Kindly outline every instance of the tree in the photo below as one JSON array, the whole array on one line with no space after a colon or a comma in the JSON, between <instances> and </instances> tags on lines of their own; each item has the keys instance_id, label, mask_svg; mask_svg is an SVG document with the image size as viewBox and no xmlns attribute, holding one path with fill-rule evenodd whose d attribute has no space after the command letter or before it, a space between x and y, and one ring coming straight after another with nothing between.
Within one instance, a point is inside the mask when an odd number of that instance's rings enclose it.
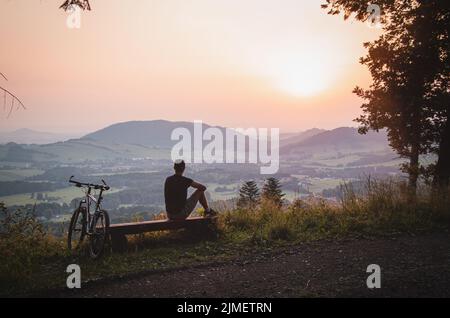
<instances>
[{"instance_id":1,"label":"tree","mask_svg":"<svg viewBox=\"0 0 450 318\"><path fill-rule=\"evenodd\" d=\"M88 10L90 11L91 9L90 5L89 0L67 0L59 7L67 11L68 11L72 9L73 7L77 6L83 10Z\"/></svg>"},{"instance_id":2,"label":"tree","mask_svg":"<svg viewBox=\"0 0 450 318\"><path fill-rule=\"evenodd\" d=\"M7 117L9 117L14 109L15 108L17 108L21 107L25 109L25 107L21 100L11 92L2 86L0 84L0 90L3 94L3 106L4 110L6 110L9 104L9 108ZM4 79L5 81L9 81L3 73L0 73L0 78Z\"/></svg>"},{"instance_id":3,"label":"tree","mask_svg":"<svg viewBox=\"0 0 450 318\"><path fill-rule=\"evenodd\" d=\"M259 203L260 195L258 187L255 181L246 181L241 187L239 191L239 199L237 203L238 207L242 208L245 207L253 207Z\"/></svg>"},{"instance_id":4,"label":"tree","mask_svg":"<svg viewBox=\"0 0 450 318\"><path fill-rule=\"evenodd\" d=\"M270 201L280 206L282 205L282 200L285 195L282 191L282 188L279 180L273 177L271 177L267 179L263 187L262 194L262 198L266 200Z\"/></svg>"},{"instance_id":5,"label":"tree","mask_svg":"<svg viewBox=\"0 0 450 318\"><path fill-rule=\"evenodd\" d=\"M449 107L449 62L448 37L450 21L448 6L445 1L433 0L417 0L413 1L399 0L381 0L376 2L382 9L383 34L375 42L363 44L368 50L367 56L361 59L361 63L368 67L374 82L367 91L357 86L354 92L366 102L362 105L363 115L356 119L360 125L360 133L365 133L370 129L374 130L387 129L390 144L401 156L409 159L408 163L402 167L409 173L409 182L411 189L415 191L419 174L428 168L420 166L420 155L435 152L439 157L434 173L436 179L449 180L449 166L441 163L450 160L450 150L441 148L450 142L450 128L448 123ZM328 13L333 15L343 12L345 20L354 12L356 19L364 21L370 17L369 2L361 0L329 0L321 7L329 9Z\"/></svg>"}]
</instances>

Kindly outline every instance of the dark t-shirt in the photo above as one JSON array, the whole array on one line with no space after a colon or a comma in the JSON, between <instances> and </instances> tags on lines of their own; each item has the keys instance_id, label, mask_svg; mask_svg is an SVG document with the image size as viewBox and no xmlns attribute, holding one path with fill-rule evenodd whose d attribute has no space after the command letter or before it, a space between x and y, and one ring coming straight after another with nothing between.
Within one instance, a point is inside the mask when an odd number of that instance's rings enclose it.
<instances>
[{"instance_id":1,"label":"dark t-shirt","mask_svg":"<svg viewBox=\"0 0 450 318\"><path fill-rule=\"evenodd\" d=\"M168 213L175 214L180 213L184 207L186 203L187 197L187 191L193 182L193 180L179 175L174 175L166 178L164 189L166 210Z\"/></svg>"}]
</instances>

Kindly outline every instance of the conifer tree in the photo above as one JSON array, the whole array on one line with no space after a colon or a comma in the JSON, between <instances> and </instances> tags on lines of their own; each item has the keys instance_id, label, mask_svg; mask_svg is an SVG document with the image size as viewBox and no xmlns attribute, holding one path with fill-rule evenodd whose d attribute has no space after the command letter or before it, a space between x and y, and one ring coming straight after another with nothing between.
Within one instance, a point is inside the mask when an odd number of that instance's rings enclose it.
<instances>
[{"instance_id":1,"label":"conifer tree","mask_svg":"<svg viewBox=\"0 0 450 318\"><path fill-rule=\"evenodd\" d=\"M269 177L266 181L263 187L262 193L262 197L263 199L271 201L276 204L280 206L282 205L282 200L285 195L282 191L282 188L279 180L273 177Z\"/></svg>"},{"instance_id":2,"label":"conifer tree","mask_svg":"<svg viewBox=\"0 0 450 318\"><path fill-rule=\"evenodd\" d=\"M255 181L246 181L241 187L239 191L239 194L238 207L243 207L254 206L259 203L260 195L258 187Z\"/></svg>"}]
</instances>

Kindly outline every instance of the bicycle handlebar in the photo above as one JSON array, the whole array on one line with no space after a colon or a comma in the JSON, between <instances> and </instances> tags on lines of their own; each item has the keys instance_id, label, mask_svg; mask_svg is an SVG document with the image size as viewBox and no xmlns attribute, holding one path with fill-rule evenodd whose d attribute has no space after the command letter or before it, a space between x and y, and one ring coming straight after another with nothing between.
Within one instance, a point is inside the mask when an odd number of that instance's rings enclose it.
<instances>
[{"instance_id":1,"label":"bicycle handlebar","mask_svg":"<svg viewBox=\"0 0 450 318\"><path fill-rule=\"evenodd\" d=\"M69 183L73 183L74 184L78 187L86 187L93 188L98 190L99 189L107 191L111 189L110 188L102 178L101 182L102 180L103 185L89 183L85 183L74 180L73 181L74 176L71 176L69 180Z\"/></svg>"}]
</instances>

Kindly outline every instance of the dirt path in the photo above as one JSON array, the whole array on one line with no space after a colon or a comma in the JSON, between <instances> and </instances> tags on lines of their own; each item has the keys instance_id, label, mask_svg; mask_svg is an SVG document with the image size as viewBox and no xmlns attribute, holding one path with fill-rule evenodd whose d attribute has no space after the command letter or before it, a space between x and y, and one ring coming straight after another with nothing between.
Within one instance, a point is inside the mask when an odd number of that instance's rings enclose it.
<instances>
[{"instance_id":1,"label":"dirt path","mask_svg":"<svg viewBox=\"0 0 450 318\"><path fill-rule=\"evenodd\" d=\"M76 292L65 292L57 296L96 297L226 297L334 297L338 296L351 297L450 297L450 232L442 232L433 234L425 234L418 236L404 235L396 237L337 241L323 241L298 245L275 254L256 255L245 261L241 260L219 265L206 267L202 266L183 270L176 270L160 273L146 274L138 278L119 279L107 282L99 282L88 285ZM366 269L369 264L377 264L381 266L382 289L369 290L366 285L367 274Z\"/></svg>"}]
</instances>

